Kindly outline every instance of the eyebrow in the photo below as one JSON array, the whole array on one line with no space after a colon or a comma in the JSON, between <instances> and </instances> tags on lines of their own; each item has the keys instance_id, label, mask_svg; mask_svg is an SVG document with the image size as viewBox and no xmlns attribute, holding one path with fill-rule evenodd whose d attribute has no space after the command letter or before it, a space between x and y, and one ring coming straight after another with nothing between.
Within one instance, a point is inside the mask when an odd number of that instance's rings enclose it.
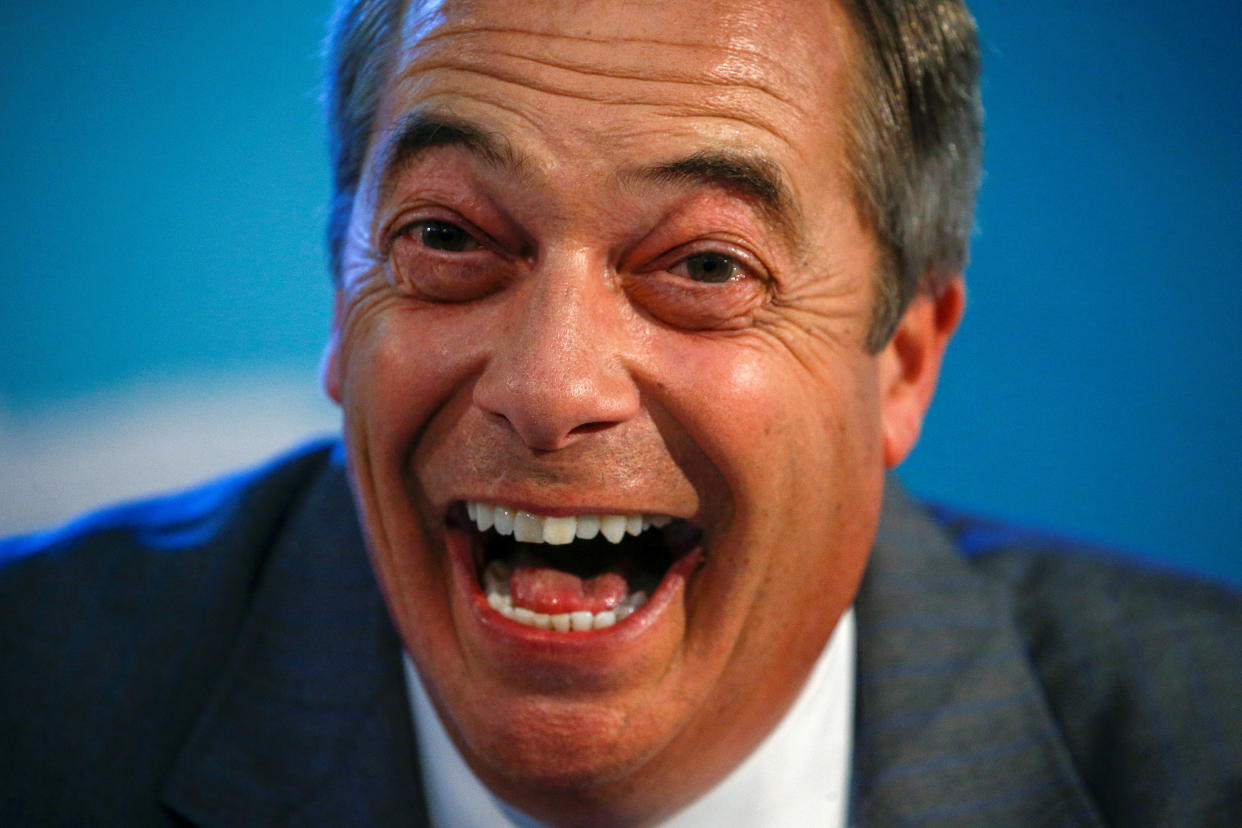
<instances>
[{"instance_id":1,"label":"eyebrow","mask_svg":"<svg viewBox=\"0 0 1242 828\"><path fill-rule=\"evenodd\" d=\"M728 149L705 149L672 161L659 163L622 174L623 180L634 180L694 187L717 187L739 194L754 205L777 230L792 250L802 247L801 213L778 166L768 159ZM458 146L489 166L514 171L521 169L526 163L502 135L485 130L470 121L444 113L416 111L406 115L393 126L378 155L380 162L379 188L382 195L388 193L395 178L427 150L441 146Z\"/></svg>"},{"instance_id":2,"label":"eyebrow","mask_svg":"<svg viewBox=\"0 0 1242 828\"><path fill-rule=\"evenodd\" d=\"M717 187L737 193L757 207L767 220L775 226L790 247L796 249L802 245L801 215L791 191L777 165L768 159L730 150L702 150L680 159L642 168L626 177L642 180L696 187Z\"/></svg>"},{"instance_id":3,"label":"eyebrow","mask_svg":"<svg viewBox=\"0 0 1242 828\"><path fill-rule=\"evenodd\" d=\"M461 148L490 166L515 170L523 166L523 160L502 136L484 130L469 121L441 113L417 111L406 115L388 130L389 135L377 156L380 160L379 184L381 193L389 191L394 180L422 154L435 147L454 146Z\"/></svg>"}]
</instances>

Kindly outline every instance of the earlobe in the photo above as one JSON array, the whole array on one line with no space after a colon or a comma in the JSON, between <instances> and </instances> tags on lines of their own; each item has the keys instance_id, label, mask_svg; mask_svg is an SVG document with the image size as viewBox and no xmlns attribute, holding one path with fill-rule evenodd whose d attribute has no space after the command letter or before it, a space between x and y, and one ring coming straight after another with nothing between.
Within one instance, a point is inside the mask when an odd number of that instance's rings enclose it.
<instances>
[{"instance_id":1,"label":"earlobe","mask_svg":"<svg viewBox=\"0 0 1242 828\"><path fill-rule=\"evenodd\" d=\"M339 336L342 312L342 302L341 293L338 289L335 295L332 320L330 333L321 356L319 371L321 384L328 396L339 405L341 401L341 395L339 371Z\"/></svg>"},{"instance_id":2,"label":"earlobe","mask_svg":"<svg viewBox=\"0 0 1242 828\"><path fill-rule=\"evenodd\" d=\"M965 291L963 279L957 275L935 293L921 292L911 302L892 337L879 356L883 451L886 466L892 468L901 463L917 443L925 414L933 396L945 350L962 317L965 301Z\"/></svg>"}]
</instances>

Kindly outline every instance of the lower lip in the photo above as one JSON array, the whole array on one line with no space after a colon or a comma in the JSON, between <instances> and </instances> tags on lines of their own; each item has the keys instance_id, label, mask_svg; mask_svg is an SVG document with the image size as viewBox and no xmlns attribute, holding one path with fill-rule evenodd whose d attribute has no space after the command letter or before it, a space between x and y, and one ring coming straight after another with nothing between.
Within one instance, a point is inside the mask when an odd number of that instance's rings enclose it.
<instances>
[{"instance_id":1,"label":"lower lip","mask_svg":"<svg viewBox=\"0 0 1242 828\"><path fill-rule=\"evenodd\" d=\"M686 585L702 560L702 547L697 547L674 562L657 588L643 606L615 624L599 630L564 632L527 626L505 617L490 606L475 574L474 555L467 532L457 529L447 529L446 543L452 564L455 595L484 634L483 639L523 659L544 656L560 661L578 658L592 660L606 654L611 657L636 644L654 627L672 621L673 607L682 603Z\"/></svg>"}]
</instances>

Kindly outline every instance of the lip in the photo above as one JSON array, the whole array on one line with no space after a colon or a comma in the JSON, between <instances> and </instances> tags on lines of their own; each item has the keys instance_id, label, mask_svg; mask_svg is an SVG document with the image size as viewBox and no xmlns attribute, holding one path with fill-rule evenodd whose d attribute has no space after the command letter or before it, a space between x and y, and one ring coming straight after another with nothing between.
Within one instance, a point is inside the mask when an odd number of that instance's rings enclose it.
<instances>
[{"instance_id":1,"label":"lip","mask_svg":"<svg viewBox=\"0 0 1242 828\"><path fill-rule=\"evenodd\" d=\"M674 519L680 516L670 513L650 510L612 507L600 507L578 504L550 506L546 504L530 502L517 498L498 497L494 496L463 498L452 501L452 509L469 501L494 505L527 512L542 517L563 517L593 514L600 515L608 515L612 514L629 515L635 514L667 516Z\"/></svg>"},{"instance_id":2,"label":"lip","mask_svg":"<svg viewBox=\"0 0 1242 828\"><path fill-rule=\"evenodd\" d=\"M531 627L506 618L490 606L476 576L473 548L468 531L451 525L445 525L445 544L451 564L453 605L459 632L468 650L476 649L486 662L503 671L541 685L547 679L604 686L632 673L636 663L645 662L662 641L679 640L685 627L685 598L687 585L703 559L701 544L677 559L643 606L612 626L600 630L561 632ZM545 507L528 510L535 514L554 515L558 511Z\"/></svg>"}]
</instances>

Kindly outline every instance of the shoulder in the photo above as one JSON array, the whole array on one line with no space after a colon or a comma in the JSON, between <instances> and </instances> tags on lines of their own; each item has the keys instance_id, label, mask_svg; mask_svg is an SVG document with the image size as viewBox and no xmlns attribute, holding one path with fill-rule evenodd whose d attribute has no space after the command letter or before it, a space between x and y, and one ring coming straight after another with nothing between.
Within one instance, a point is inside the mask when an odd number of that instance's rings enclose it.
<instances>
[{"instance_id":1,"label":"shoulder","mask_svg":"<svg viewBox=\"0 0 1242 828\"><path fill-rule=\"evenodd\" d=\"M231 652L273 539L311 482L330 461L335 444L321 441L258 468L183 493L104 510L54 530L0 542L0 722L0 773L6 780L4 790L24 789L23 801L59 801L67 808L82 786L119 801L139 801L132 789L155 784L155 774L165 766L205 701L212 679ZM114 779L114 784L92 786L87 776Z\"/></svg>"},{"instance_id":2,"label":"shoulder","mask_svg":"<svg viewBox=\"0 0 1242 828\"><path fill-rule=\"evenodd\" d=\"M191 608L184 603L185 596L204 595L224 583L249 578L265 545L278 529L292 503L327 460L334 443L318 441L261 466L176 494L108 508L47 531L0 541L0 616L6 617L5 633L11 633L26 619L40 622L44 634L73 617L102 615L157 614L176 605L182 615Z\"/></svg>"},{"instance_id":3,"label":"shoulder","mask_svg":"<svg viewBox=\"0 0 1242 828\"><path fill-rule=\"evenodd\" d=\"M1013 596L1019 616L1037 627L1042 623L1071 623L1120 636L1158 636L1188 632L1187 626L1216 630L1223 624L1242 624L1242 593L1237 586L1135 559L1121 552L1079 542L1063 536L972 515L942 506L928 506L928 511L974 568L1005 587ZM1118 630L1116 623L1124 618L1131 622Z\"/></svg>"},{"instance_id":4,"label":"shoulder","mask_svg":"<svg viewBox=\"0 0 1242 828\"><path fill-rule=\"evenodd\" d=\"M1242 610L1242 594L1232 586L1164 569L1061 537L972 516L939 506L928 510L976 571L1002 591L1031 663L1075 761L1106 815L1119 824L1179 822L1213 825L1226 814L1242 814Z\"/></svg>"},{"instance_id":5,"label":"shoulder","mask_svg":"<svg viewBox=\"0 0 1242 828\"><path fill-rule=\"evenodd\" d=\"M971 567L1002 587L1010 597L1016 619L1037 652L1056 640L1078 649L1099 651L1112 642L1168 642L1203 635L1210 641L1225 631L1242 631L1242 594L1236 586L1145 562L1116 551L1078 542L1065 537L975 516L940 506L929 506L931 517L946 531Z\"/></svg>"}]
</instances>

